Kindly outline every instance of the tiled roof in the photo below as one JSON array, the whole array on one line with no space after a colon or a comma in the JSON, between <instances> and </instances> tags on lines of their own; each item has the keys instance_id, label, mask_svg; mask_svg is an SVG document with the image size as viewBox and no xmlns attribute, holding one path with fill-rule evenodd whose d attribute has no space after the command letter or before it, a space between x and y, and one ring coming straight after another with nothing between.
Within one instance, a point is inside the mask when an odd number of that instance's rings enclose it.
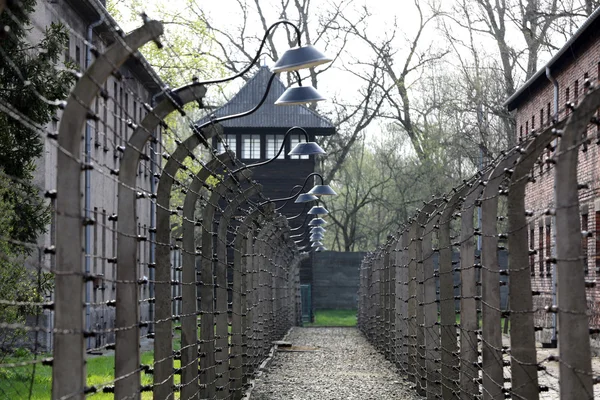
<instances>
[{"instance_id":1,"label":"tiled roof","mask_svg":"<svg viewBox=\"0 0 600 400\"><path fill-rule=\"evenodd\" d=\"M299 126L306 129L323 130L321 133L317 131L314 133L326 135L334 133L334 126L328 119L311 110L307 107L299 105L285 106L275 106L274 103L285 90L285 86L277 76L273 82L267 98L261 107L251 115L222 122L223 127L228 128L289 128L293 126ZM264 94L266 88L272 73L267 66L262 66L258 71L240 90L230 101L215 111L213 115L217 117L240 113L251 109L257 105ZM199 125L208 121L208 117L198 120Z\"/></svg>"}]
</instances>

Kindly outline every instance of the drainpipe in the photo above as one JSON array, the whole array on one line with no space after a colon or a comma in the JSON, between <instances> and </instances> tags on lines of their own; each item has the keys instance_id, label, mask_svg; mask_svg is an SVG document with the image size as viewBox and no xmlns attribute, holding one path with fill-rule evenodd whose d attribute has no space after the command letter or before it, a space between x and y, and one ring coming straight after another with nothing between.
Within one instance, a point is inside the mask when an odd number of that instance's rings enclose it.
<instances>
[{"instance_id":1,"label":"drainpipe","mask_svg":"<svg viewBox=\"0 0 600 400\"><path fill-rule=\"evenodd\" d=\"M553 119L558 122L559 111L558 107L559 95L559 82L552 76L550 66L545 67L546 76L553 85L554 89L553 96ZM552 263L552 304L557 304L557 294L556 263ZM557 313L552 313L552 333L551 346L556 349L557 346ZM552 215L552 226L554 227L552 230L552 242L556 244L556 219L555 215ZM553 201L554 205L556 205L556 180L554 180ZM553 258L556 258L556 245L550 249ZM557 138L554 141L554 149L557 145Z\"/></svg>"},{"instance_id":2,"label":"drainpipe","mask_svg":"<svg viewBox=\"0 0 600 400\"><path fill-rule=\"evenodd\" d=\"M85 211L85 220L91 220L91 169L86 169L84 173L85 185L84 195ZM92 62L91 44L93 39L93 29L100 25L104 22L104 15L100 15L99 19L89 25L87 30L86 59L85 68L87 69L91 66ZM85 273L89 274L91 270L91 230L92 226L89 224L85 224ZM91 132L92 128L90 119L88 120L85 127L85 161L88 166L91 162ZM85 287L86 317L86 330L91 330L91 311L89 306L91 293L91 286L94 282L87 282ZM87 348L92 348L92 338L87 338Z\"/></svg>"}]
</instances>

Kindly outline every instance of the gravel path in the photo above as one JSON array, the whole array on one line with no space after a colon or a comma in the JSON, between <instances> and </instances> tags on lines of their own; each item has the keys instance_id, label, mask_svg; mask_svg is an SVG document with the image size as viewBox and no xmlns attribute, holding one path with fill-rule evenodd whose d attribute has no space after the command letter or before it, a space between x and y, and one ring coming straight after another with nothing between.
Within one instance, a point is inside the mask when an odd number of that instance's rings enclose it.
<instances>
[{"instance_id":1,"label":"gravel path","mask_svg":"<svg viewBox=\"0 0 600 400\"><path fill-rule=\"evenodd\" d=\"M250 398L254 400L344 400L349 399L364 400L397 399L416 400L417 396L410 389L407 381L403 380L393 365L389 362L370 345L356 328L293 328L286 340L297 346L307 346L318 347L318 351L294 352L278 351L269 367L257 380Z\"/></svg>"}]
</instances>

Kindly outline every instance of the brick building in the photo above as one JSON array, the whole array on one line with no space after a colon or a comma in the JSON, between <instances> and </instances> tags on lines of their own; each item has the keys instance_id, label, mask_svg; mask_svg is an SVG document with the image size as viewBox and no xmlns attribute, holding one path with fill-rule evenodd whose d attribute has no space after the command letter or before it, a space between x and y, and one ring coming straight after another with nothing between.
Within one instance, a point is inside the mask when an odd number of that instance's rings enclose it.
<instances>
[{"instance_id":1,"label":"brick building","mask_svg":"<svg viewBox=\"0 0 600 400\"><path fill-rule=\"evenodd\" d=\"M85 138L80 157L85 157L87 144L90 160L94 167L84 179L82 204L96 224L86 227L84 251L86 271L98 277L86 286L86 302L91 303L86 309L86 323L90 329L109 331L114 325L115 308L107 306L107 302L116 298L116 277L117 207L117 181L114 172L118 171L124 145L133 131L127 121L140 122L147 112L143 104L152 104L153 97L160 92L165 85L143 58L130 58L103 86L108 98L97 97L91 106L98 119L88 123L81 136ZM114 19L106 12L104 0L38 0L32 19L33 28L29 39L34 43L41 40L43 29L53 22L61 22L69 28L69 41L64 51L63 63L69 61L82 71L95 60L92 52L88 51L87 43L91 42L102 53L114 40L120 29ZM37 164L35 182L42 191L56 189L56 177L57 149L55 141L46 137L44 155ZM140 161L136 187L148 192L155 192L156 181L153 175L160 167L160 149L148 144L145 150L148 159ZM137 208L139 236L151 236L149 229L154 226L155 207L149 199L139 199ZM139 276L153 277L147 265L153 262L153 251L150 241L140 241L138 262ZM100 334L88 342L88 348L96 348L114 341L114 333ZM53 220L47 234L39 238L39 246L46 247L54 244L57 233ZM148 302L141 302L141 320L151 320L152 305ZM54 266L54 257L50 255L35 255L36 262L41 262L50 268ZM140 287L140 297L145 300L152 296L152 288L147 284ZM59 111L48 128L52 132L58 132L61 115ZM48 335L42 344L49 348L53 341ZM52 316L49 311L45 320L49 326L52 322Z\"/></svg>"},{"instance_id":2,"label":"brick building","mask_svg":"<svg viewBox=\"0 0 600 400\"><path fill-rule=\"evenodd\" d=\"M515 112L516 120L517 138L523 138L535 131L548 127L553 119L562 120L568 117L569 110L565 104L579 102L584 94L587 80L595 84L600 83L600 7L588 19L566 44L553 56L551 60L510 97L505 103L509 110ZM529 219L529 246L538 253L530 256L530 264L533 288L542 292L542 296L534 296L534 307L541 308L552 303L553 283L554 272L550 263L546 263L546 259L554 254L554 223L552 217L543 215L545 210L553 207L554 170L552 164L545 162L552 153L548 150L538 161L533 174L535 182L528 184L526 192L526 209L533 211L535 215ZM589 146L582 146L579 156L578 183L587 184L589 188L580 191L580 222L584 231L600 232L600 148L596 144L600 134L594 127L586 133L591 140ZM582 261L582 265L589 280L596 281L600 274L600 235L595 234L592 238L581 239L585 257ZM537 338L544 343L550 343L555 338L551 328L553 324L551 315L544 312L537 312L535 324L546 327ZM590 322L596 326L600 325L597 320L600 310L598 303L600 293L597 288L588 291L588 303L594 319Z\"/></svg>"}]
</instances>

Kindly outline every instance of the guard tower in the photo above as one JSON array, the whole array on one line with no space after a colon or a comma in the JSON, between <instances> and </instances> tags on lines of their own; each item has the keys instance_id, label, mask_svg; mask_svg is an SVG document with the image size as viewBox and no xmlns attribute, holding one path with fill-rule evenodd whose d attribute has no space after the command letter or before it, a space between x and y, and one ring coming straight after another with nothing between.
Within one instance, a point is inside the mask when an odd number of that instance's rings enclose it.
<instances>
[{"instance_id":1,"label":"guard tower","mask_svg":"<svg viewBox=\"0 0 600 400\"><path fill-rule=\"evenodd\" d=\"M275 156L282 144L286 131L294 125L306 129L311 141L319 142L318 137L335 134L335 128L329 120L306 107L301 105L279 106L273 105L286 88L279 78L275 77L265 102L257 111L248 116L221 122L223 129L222 139L243 163L251 164L269 159ZM315 171L315 156L290 156L286 154L300 141L304 141L303 135L291 133L280 156L273 162L253 169L253 176L263 187L263 194L270 199L288 197L294 185L302 185L309 174ZM259 103L265 92L272 74L268 67L262 66L231 100L213 113L215 117L237 114L251 109ZM295 204L290 201L280 212L287 217L292 217L302 212L305 204ZM310 284L312 280L312 262L304 262L301 268L301 284ZM298 227L304 220L304 215L289 222L291 227ZM219 153L224 152L224 146L214 138L212 143ZM312 179L307 185L304 192L308 191L312 186ZM305 212L309 209L307 205Z\"/></svg>"}]
</instances>

